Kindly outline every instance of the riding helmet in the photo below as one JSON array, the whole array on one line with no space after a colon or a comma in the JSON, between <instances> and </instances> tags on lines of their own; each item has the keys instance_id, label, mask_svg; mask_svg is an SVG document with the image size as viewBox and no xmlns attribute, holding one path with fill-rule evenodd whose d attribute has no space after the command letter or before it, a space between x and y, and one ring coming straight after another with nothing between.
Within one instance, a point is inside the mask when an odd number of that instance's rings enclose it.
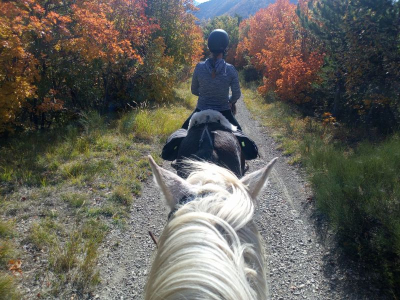
<instances>
[{"instance_id":1,"label":"riding helmet","mask_svg":"<svg viewBox=\"0 0 400 300\"><path fill-rule=\"evenodd\" d=\"M214 29L209 36L208 41L208 46L209 50L213 53L223 53L226 49L228 47L229 41L229 37L226 31L222 29Z\"/></svg>"}]
</instances>

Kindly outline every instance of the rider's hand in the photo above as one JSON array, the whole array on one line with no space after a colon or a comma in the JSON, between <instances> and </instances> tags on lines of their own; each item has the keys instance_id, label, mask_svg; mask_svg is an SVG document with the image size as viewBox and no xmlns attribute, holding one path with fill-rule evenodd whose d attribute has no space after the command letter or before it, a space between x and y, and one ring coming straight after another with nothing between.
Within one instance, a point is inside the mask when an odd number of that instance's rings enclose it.
<instances>
[{"instance_id":1,"label":"rider's hand","mask_svg":"<svg viewBox=\"0 0 400 300\"><path fill-rule=\"evenodd\" d=\"M236 115L236 111L237 112L235 103L228 103L230 104L230 108L232 112L233 115Z\"/></svg>"}]
</instances>

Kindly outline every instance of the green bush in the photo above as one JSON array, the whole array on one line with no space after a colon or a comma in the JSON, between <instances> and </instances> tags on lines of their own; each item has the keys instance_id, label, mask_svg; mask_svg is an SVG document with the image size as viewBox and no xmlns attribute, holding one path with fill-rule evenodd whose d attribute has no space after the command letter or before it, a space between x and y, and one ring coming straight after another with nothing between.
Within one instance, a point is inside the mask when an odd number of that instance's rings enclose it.
<instances>
[{"instance_id":1,"label":"green bush","mask_svg":"<svg viewBox=\"0 0 400 300\"><path fill-rule=\"evenodd\" d=\"M377 145L365 142L360 145L353 151L346 151L342 148L326 143L314 137L305 138L307 152L305 156L305 161L311 172L311 180L318 207L327 214L333 227L337 230L340 241L348 253L359 257L381 272L394 290L400 288L400 152L400 141L398 137L394 137Z\"/></svg>"}]
</instances>

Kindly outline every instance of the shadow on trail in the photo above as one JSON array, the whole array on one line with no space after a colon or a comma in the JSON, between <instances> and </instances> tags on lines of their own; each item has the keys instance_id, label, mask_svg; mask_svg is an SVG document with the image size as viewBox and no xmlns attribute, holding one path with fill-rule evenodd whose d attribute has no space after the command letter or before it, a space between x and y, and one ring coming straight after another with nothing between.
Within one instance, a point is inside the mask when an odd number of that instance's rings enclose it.
<instances>
[{"instance_id":1,"label":"shadow on trail","mask_svg":"<svg viewBox=\"0 0 400 300\"><path fill-rule=\"evenodd\" d=\"M330 286L332 291L337 290L341 290L343 295L347 295L345 299L380 299L384 300L389 299L393 299L389 290L385 288L379 274L374 272L366 267L365 263L352 257L347 253L334 233L329 227L327 217L321 213L317 211L313 203L307 203L302 205L305 210L312 210L310 221L313 225L317 235L317 239L319 243L325 245L328 250L323 256L323 273Z\"/></svg>"}]
</instances>

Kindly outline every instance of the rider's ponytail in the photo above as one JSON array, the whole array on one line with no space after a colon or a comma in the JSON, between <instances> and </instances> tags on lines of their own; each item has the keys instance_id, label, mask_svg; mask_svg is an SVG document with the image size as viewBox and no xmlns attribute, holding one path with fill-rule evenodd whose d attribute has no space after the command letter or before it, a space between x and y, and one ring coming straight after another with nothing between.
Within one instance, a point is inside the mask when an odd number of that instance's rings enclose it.
<instances>
[{"instance_id":1,"label":"rider's ponytail","mask_svg":"<svg viewBox=\"0 0 400 300\"><path fill-rule=\"evenodd\" d=\"M216 53L212 53L212 58L211 62L212 70L212 78L215 78L216 76L216 66L217 56L220 55Z\"/></svg>"}]
</instances>

